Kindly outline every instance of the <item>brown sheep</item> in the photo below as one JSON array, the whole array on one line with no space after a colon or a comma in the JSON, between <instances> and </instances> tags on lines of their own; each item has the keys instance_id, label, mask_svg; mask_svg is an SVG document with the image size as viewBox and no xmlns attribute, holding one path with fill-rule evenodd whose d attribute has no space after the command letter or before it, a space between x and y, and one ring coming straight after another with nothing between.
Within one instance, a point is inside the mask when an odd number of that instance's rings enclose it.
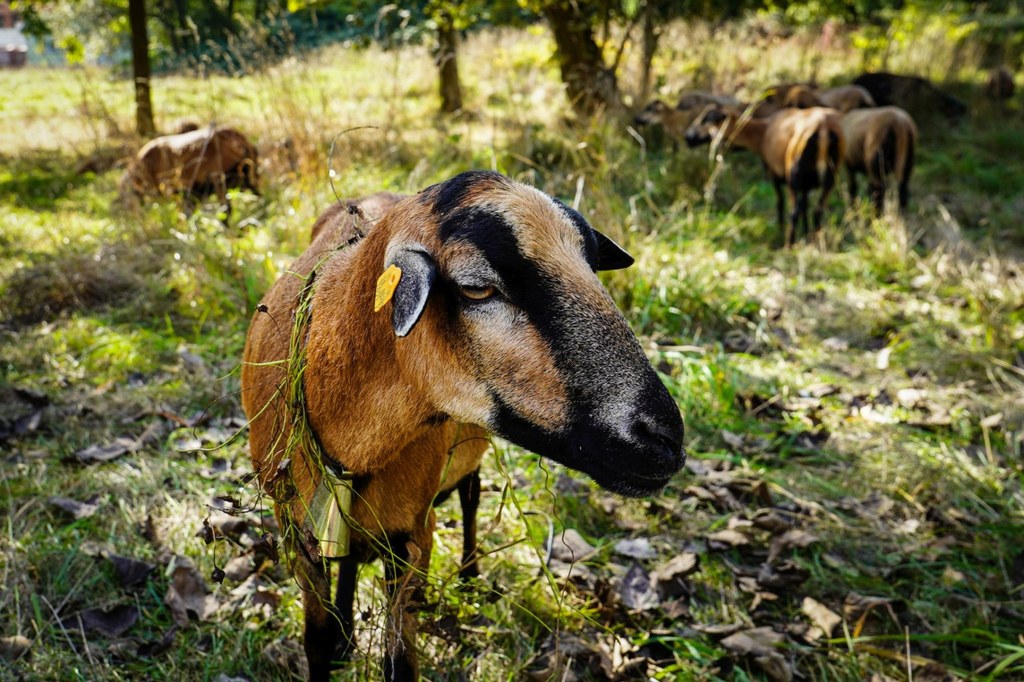
<instances>
[{"instance_id":1,"label":"brown sheep","mask_svg":"<svg viewBox=\"0 0 1024 682\"><path fill-rule=\"evenodd\" d=\"M817 91L816 95L822 106L832 108L844 113L860 108L872 108L877 106L871 94L861 86L853 85L844 85Z\"/></svg>"},{"instance_id":2,"label":"brown sheep","mask_svg":"<svg viewBox=\"0 0 1024 682\"><path fill-rule=\"evenodd\" d=\"M834 185L836 171L844 156L844 140L838 111L826 108L784 109L766 119L744 118L736 111L710 106L686 132L686 141L690 147L708 143L716 137L723 136L732 144L755 152L761 157L774 185L777 198L777 215L780 227L784 232L784 245L789 248L802 223L804 234L808 234L807 204L810 191L820 187L821 193L814 214L814 228L820 230L825 202ZM790 220L786 221L784 187L788 187L793 207Z\"/></svg>"},{"instance_id":3,"label":"brown sheep","mask_svg":"<svg viewBox=\"0 0 1024 682\"><path fill-rule=\"evenodd\" d=\"M754 118L768 118L784 108L796 106L796 102L803 102L808 106L815 106L817 102L809 101L808 92L813 93L814 85L810 83L782 83L769 86L762 91L752 104L752 114Z\"/></svg>"},{"instance_id":4,"label":"brown sheep","mask_svg":"<svg viewBox=\"0 0 1024 682\"><path fill-rule=\"evenodd\" d=\"M686 130L700 112L708 105L714 105L741 107L740 101L734 97L726 95L719 95L697 90L683 92L675 108L670 107L660 100L653 100L633 118L636 126L655 125L662 125L666 133L673 142L673 149L678 148L679 141L683 140Z\"/></svg>"},{"instance_id":5,"label":"brown sheep","mask_svg":"<svg viewBox=\"0 0 1024 682\"><path fill-rule=\"evenodd\" d=\"M261 486L278 501L275 509L304 594L306 651L312 680L327 680L332 660L349 649L356 562L384 556L390 597L383 672L388 680L418 680L412 593L429 564L434 525L431 503L439 489L449 489L472 473L485 446L482 428L590 476L599 484L621 494L639 496L661 489L683 464L683 424L677 407L595 273L628 266L633 260L574 211L541 192L492 172L466 172L409 198L383 195L333 208L316 231L316 239L262 300L247 335L242 372L242 403L250 419L250 451ZM329 566L321 554L331 538L314 532L323 519L307 511L340 468L352 475L353 501L348 515L352 552L342 562L337 603L331 603ZM366 216L381 216L373 225L364 224Z\"/></svg>"},{"instance_id":6,"label":"brown sheep","mask_svg":"<svg viewBox=\"0 0 1024 682\"><path fill-rule=\"evenodd\" d=\"M143 146L129 164L120 184L122 198L134 195L140 198L147 195L164 196L183 195L190 210L193 201L215 194L230 215L230 205L227 200L226 191L233 188L247 189L258 196L258 151L240 132L230 127L211 127L155 138Z\"/></svg>"},{"instance_id":7,"label":"brown sheep","mask_svg":"<svg viewBox=\"0 0 1024 682\"><path fill-rule=\"evenodd\" d=\"M956 120L969 112L967 106L958 99L944 92L925 79L914 76L906 76L883 72L861 74L854 80L854 84L865 88L879 106L897 106L909 112L919 119L929 115L933 112L938 112L950 119Z\"/></svg>"},{"instance_id":8,"label":"brown sheep","mask_svg":"<svg viewBox=\"0 0 1024 682\"><path fill-rule=\"evenodd\" d=\"M901 211L906 208L909 197L909 181L913 168L918 133L916 125L908 113L896 106L851 111L843 117L842 127L846 142L845 164L848 172L851 198L856 196L856 173L867 174L870 195L877 213L882 213L887 180L895 180L898 184L899 206Z\"/></svg>"},{"instance_id":9,"label":"brown sheep","mask_svg":"<svg viewBox=\"0 0 1024 682\"><path fill-rule=\"evenodd\" d=\"M1013 74L1007 66L1002 65L992 69L989 73L986 89L986 93L991 99L999 101L1011 99L1015 91L1015 86Z\"/></svg>"},{"instance_id":10,"label":"brown sheep","mask_svg":"<svg viewBox=\"0 0 1024 682\"><path fill-rule=\"evenodd\" d=\"M784 98L782 106L786 108L799 108L803 109L808 108L824 106L815 89L809 86L802 85L798 85L789 89Z\"/></svg>"}]
</instances>

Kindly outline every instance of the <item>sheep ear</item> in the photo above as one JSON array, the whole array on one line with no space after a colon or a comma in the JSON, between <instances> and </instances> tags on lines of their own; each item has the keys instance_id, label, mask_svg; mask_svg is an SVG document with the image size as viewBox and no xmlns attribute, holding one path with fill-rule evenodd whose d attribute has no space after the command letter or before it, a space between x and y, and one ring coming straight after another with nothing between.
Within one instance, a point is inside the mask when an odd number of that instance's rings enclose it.
<instances>
[{"instance_id":1,"label":"sheep ear","mask_svg":"<svg viewBox=\"0 0 1024 682\"><path fill-rule=\"evenodd\" d=\"M611 239L594 229L594 233L597 239L597 271L623 269L630 266L635 262L633 257Z\"/></svg>"},{"instance_id":2,"label":"sheep ear","mask_svg":"<svg viewBox=\"0 0 1024 682\"><path fill-rule=\"evenodd\" d=\"M402 272L391 300L392 306L392 323L397 337L404 337L410 332L417 322L426 306L430 291L436 278L437 267L431 256L424 251L416 248L403 248L395 253L389 264L397 266Z\"/></svg>"}]
</instances>

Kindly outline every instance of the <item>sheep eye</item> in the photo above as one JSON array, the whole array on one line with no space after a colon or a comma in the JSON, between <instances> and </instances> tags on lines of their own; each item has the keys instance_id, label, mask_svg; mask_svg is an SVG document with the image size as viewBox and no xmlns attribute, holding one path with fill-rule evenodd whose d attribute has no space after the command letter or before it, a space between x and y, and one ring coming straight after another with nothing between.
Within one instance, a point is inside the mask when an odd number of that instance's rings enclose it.
<instances>
[{"instance_id":1,"label":"sheep eye","mask_svg":"<svg viewBox=\"0 0 1024 682\"><path fill-rule=\"evenodd\" d=\"M472 301L484 301L490 299L495 295L496 291L495 287L491 286L483 286L479 287L469 286L461 286L460 291L461 295L466 299Z\"/></svg>"}]
</instances>

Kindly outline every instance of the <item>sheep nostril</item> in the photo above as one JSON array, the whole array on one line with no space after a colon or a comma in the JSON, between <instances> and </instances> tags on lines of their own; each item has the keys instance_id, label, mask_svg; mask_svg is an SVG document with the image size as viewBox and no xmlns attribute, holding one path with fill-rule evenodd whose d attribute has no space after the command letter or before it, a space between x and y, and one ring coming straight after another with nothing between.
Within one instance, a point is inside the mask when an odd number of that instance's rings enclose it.
<instances>
[{"instance_id":1,"label":"sheep nostril","mask_svg":"<svg viewBox=\"0 0 1024 682\"><path fill-rule=\"evenodd\" d=\"M658 445L661 451L659 459L666 465L675 469L681 468L685 455L682 444L682 429L676 426L668 425L649 419L640 419L637 425L638 435L643 439Z\"/></svg>"}]
</instances>

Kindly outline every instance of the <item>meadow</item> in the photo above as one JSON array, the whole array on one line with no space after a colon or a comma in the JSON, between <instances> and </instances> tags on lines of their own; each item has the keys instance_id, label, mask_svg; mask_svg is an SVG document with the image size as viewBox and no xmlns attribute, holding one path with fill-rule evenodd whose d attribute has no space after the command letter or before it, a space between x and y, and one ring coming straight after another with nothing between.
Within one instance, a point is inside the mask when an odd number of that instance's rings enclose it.
<instances>
[{"instance_id":1,"label":"meadow","mask_svg":"<svg viewBox=\"0 0 1024 682\"><path fill-rule=\"evenodd\" d=\"M412 193L469 168L495 169L564 199L636 256L635 266L603 277L685 415L689 464L662 493L640 501L614 497L585 479L497 439L485 461L481 512L482 580L463 585L456 578L462 539L457 504L441 507L432 573L421 611L420 659L426 679L1012 680L1024 678L1024 227L1024 117L1021 99L999 106L985 100L979 48L968 38L931 28L888 48L888 67L937 79L972 107L965 121L924 123L909 212L873 219L867 205L835 196L821 237L778 250L772 189L753 155L679 149L614 117L569 121L549 35L538 27L471 34L461 58L467 113L453 119L437 117L436 70L422 46L390 51L333 46L231 76L209 73L157 77L153 88L160 129L185 119L232 124L260 144L263 160L263 198L237 193L227 229L210 206L187 219L173 201L137 209L117 202L118 161L135 148L131 83L104 68L27 69L0 74L0 446L0 678L24 680L286 680L302 678L300 592L268 545L274 525L251 480L237 383L245 329L264 292L305 246L315 217L336 199L384 190ZM750 23L670 25L654 64L659 90L669 102L686 85L752 94L771 82L813 77L825 84L848 82L877 56L844 29L826 46L815 32ZM358 596L360 650L337 680L377 677L383 609L379 567L366 567ZM630 51L619 80L636 83L636 55ZM569 566L566 543L583 559Z\"/></svg>"}]
</instances>

